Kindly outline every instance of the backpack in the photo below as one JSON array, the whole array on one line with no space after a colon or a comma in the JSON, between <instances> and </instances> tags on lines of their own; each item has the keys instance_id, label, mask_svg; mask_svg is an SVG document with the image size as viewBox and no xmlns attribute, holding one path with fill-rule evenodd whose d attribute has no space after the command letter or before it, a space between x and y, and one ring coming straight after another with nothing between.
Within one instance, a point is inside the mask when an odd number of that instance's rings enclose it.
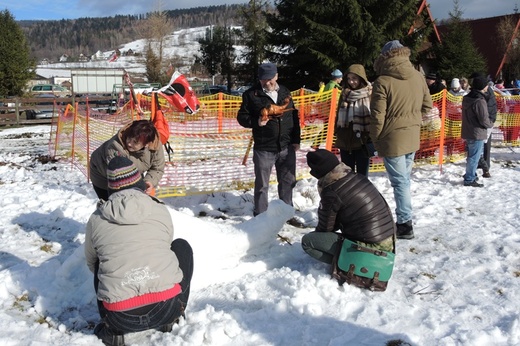
<instances>
[{"instance_id":1,"label":"backpack","mask_svg":"<svg viewBox=\"0 0 520 346\"><path fill-rule=\"evenodd\" d=\"M159 135L161 143L163 144L166 151L168 155L168 160L171 161L171 154L173 151L171 147L169 142L170 130L169 124L161 109L161 107L158 99L158 95L155 91L153 94L152 109L152 114L151 119Z\"/></svg>"}]
</instances>

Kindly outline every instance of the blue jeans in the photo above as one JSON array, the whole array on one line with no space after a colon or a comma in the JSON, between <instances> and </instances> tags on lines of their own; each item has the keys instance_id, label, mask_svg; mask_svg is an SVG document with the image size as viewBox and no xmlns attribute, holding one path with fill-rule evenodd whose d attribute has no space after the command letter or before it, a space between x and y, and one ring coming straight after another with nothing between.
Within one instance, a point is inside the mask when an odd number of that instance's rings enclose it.
<instances>
[{"instance_id":1,"label":"blue jeans","mask_svg":"<svg viewBox=\"0 0 520 346\"><path fill-rule=\"evenodd\" d=\"M394 157L384 157L383 159L385 168L394 191L394 197L396 205L395 213L396 215L396 221L399 225L408 221L412 220L412 209L410 187L410 183L411 173L414 161L415 153L414 152L400 156Z\"/></svg>"},{"instance_id":2,"label":"blue jeans","mask_svg":"<svg viewBox=\"0 0 520 346\"><path fill-rule=\"evenodd\" d=\"M160 327L173 322L183 315L189 298L190 286L193 270L193 252L191 247L187 241L183 239L175 239L171 244L171 249L176 255L178 259L180 268L183 272L183 278L180 283L182 290L178 295L168 300L148 305L127 311L107 311L103 305L102 301L98 300L98 308L101 318L112 331L116 334L122 334L141 331ZM94 286L97 293L99 281L97 277L98 265L96 265L94 276Z\"/></svg>"},{"instance_id":3,"label":"blue jeans","mask_svg":"<svg viewBox=\"0 0 520 346\"><path fill-rule=\"evenodd\" d=\"M296 184L296 155L293 147L291 145L279 152L273 152L254 150L253 159L255 176L254 195L254 214L255 216L266 211L268 207L268 198L269 182L273 166L275 165L278 185L278 197L287 204L292 206L293 189Z\"/></svg>"},{"instance_id":4,"label":"blue jeans","mask_svg":"<svg viewBox=\"0 0 520 346\"><path fill-rule=\"evenodd\" d=\"M469 184L476 180L477 176L477 169L479 160L483 152L483 147L484 141L482 140L466 139L467 154L466 167L466 172L464 176L464 184Z\"/></svg>"}]
</instances>

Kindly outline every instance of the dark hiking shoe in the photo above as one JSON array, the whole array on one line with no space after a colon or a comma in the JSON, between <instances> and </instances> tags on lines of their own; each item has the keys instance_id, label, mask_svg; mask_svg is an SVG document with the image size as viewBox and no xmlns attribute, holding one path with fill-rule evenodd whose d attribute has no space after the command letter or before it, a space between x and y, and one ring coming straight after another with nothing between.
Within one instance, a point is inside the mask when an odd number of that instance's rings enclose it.
<instances>
[{"instance_id":1,"label":"dark hiking shoe","mask_svg":"<svg viewBox=\"0 0 520 346\"><path fill-rule=\"evenodd\" d=\"M491 178L491 176L489 172L490 171L484 171L484 173L483 173L482 177L487 178Z\"/></svg>"},{"instance_id":2,"label":"dark hiking shoe","mask_svg":"<svg viewBox=\"0 0 520 346\"><path fill-rule=\"evenodd\" d=\"M170 333L172 331L174 323L168 323L170 324L166 324L157 329L159 331L165 333ZM178 323L178 320L177 321Z\"/></svg>"},{"instance_id":3,"label":"dark hiking shoe","mask_svg":"<svg viewBox=\"0 0 520 346\"><path fill-rule=\"evenodd\" d=\"M94 334L102 341L104 345L111 346L124 346L124 336L119 334L115 334L111 329L107 327L105 323L102 322L97 325L94 330Z\"/></svg>"},{"instance_id":4,"label":"dark hiking shoe","mask_svg":"<svg viewBox=\"0 0 520 346\"><path fill-rule=\"evenodd\" d=\"M157 329L159 331L165 333L170 333L172 331L173 327L174 324L178 324L180 319L181 318L177 318L176 320L171 323L167 324L164 325Z\"/></svg>"},{"instance_id":5,"label":"dark hiking shoe","mask_svg":"<svg viewBox=\"0 0 520 346\"><path fill-rule=\"evenodd\" d=\"M480 183L479 184L476 180L470 183L464 183L464 186L473 187L483 187L484 185Z\"/></svg>"},{"instance_id":6,"label":"dark hiking shoe","mask_svg":"<svg viewBox=\"0 0 520 346\"><path fill-rule=\"evenodd\" d=\"M414 237L412 222L412 220L410 220L405 223L400 224L396 223L397 230L396 231L396 237L399 239L413 239Z\"/></svg>"},{"instance_id":7,"label":"dark hiking shoe","mask_svg":"<svg viewBox=\"0 0 520 346\"><path fill-rule=\"evenodd\" d=\"M185 310L185 303L184 305L181 301L180 313L181 311L181 316L172 322L173 323L166 324L157 329L157 330L162 332L165 333L169 333L172 331L174 323L175 324L179 324L180 319L181 317L185 319L186 319Z\"/></svg>"}]
</instances>

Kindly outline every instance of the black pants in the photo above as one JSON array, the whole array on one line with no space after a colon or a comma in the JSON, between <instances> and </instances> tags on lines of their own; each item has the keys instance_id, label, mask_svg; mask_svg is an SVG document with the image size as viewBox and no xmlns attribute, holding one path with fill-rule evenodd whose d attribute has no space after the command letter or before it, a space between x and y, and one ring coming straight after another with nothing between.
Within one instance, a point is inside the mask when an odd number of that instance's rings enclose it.
<instances>
[{"instance_id":1,"label":"black pants","mask_svg":"<svg viewBox=\"0 0 520 346\"><path fill-rule=\"evenodd\" d=\"M490 167L490 160L491 140L491 135L490 135L486 143L484 143L483 155L481 157L478 164L478 168L481 168L484 172L489 171Z\"/></svg>"},{"instance_id":2,"label":"black pants","mask_svg":"<svg viewBox=\"0 0 520 346\"><path fill-rule=\"evenodd\" d=\"M350 152L347 150L340 149L340 153L341 161L351 168L352 172L358 173L363 175L368 176L370 160L361 149L353 150Z\"/></svg>"},{"instance_id":3,"label":"black pants","mask_svg":"<svg viewBox=\"0 0 520 346\"><path fill-rule=\"evenodd\" d=\"M170 324L183 315L189 299L190 287L193 271L193 252L191 247L187 241L183 239L176 239L171 244L171 249L176 255L178 259L180 268L183 272L183 280L179 283L183 291L176 296L168 300L121 312L117 311L108 311L103 305L102 301L97 300L99 313L101 318L114 333L118 334L122 334L141 331L154 328L159 328L166 324ZM100 265L97 263L95 268L94 279L94 286L97 294L99 282L97 274Z\"/></svg>"},{"instance_id":4,"label":"black pants","mask_svg":"<svg viewBox=\"0 0 520 346\"><path fill-rule=\"evenodd\" d=\"M104 189L102 189L93 185L94 190L98 198L103 200L106 201L108 200L108 190Z\"/></svg>"}]
</instances>

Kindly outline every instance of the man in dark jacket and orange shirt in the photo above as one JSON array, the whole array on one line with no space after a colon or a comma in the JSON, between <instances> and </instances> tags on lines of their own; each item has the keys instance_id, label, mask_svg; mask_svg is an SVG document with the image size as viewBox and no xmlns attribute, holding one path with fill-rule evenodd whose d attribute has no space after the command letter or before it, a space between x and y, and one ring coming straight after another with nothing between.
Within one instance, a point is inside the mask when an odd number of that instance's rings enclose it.
<instances>
[{"instance_id":1,"label":"man in dark jacket and orange shirt","mask_svg":"<svg viewBox=\"0 0 520 346\"><path fill-rule=\"evenodd\" d=\"M319 221L315 231L304 235L302 239L302 248L311 256L320 261L331 264L334 256L339 250L341 236L363 246L394 253L394 239L395 225L391 211L383 197L372 183L363 175L354 173L331 152L322 148L307 154L307 163L311 169L310 173L318 180L318 190L321 198L318 210Z\"/></svg>"}]
</instances>

